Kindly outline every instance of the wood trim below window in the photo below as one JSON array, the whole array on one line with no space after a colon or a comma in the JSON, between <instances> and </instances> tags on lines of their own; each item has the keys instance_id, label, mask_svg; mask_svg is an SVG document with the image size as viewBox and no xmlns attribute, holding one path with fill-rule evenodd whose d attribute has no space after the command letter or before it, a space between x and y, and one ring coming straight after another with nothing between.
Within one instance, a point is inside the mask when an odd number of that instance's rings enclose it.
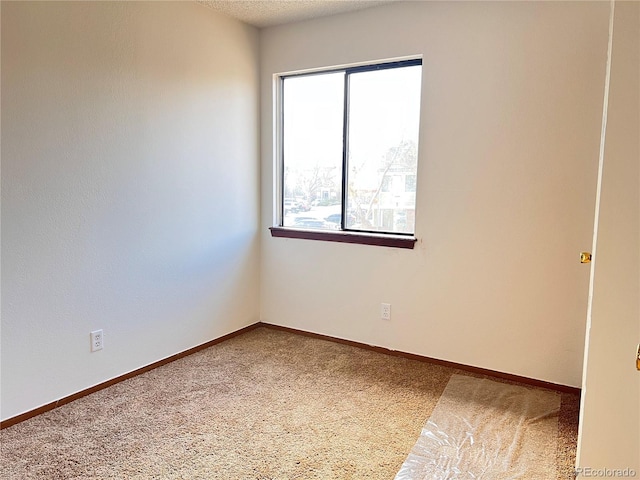
<instances>
[{"instance_id":1,"label":"wood trim below window","mask_svg":"<svg viewBox=\"0 0 640 480\"><path fill-rule=\"evenodd\" d=\"M391 247L409 249L413 249L417 240L414 236L404 235L382 234L346 231L332 231L310 230L296 229L284 227L270 227L271 237L277 237L335 242L359 244Z\"/></svg>"}]
</instances>

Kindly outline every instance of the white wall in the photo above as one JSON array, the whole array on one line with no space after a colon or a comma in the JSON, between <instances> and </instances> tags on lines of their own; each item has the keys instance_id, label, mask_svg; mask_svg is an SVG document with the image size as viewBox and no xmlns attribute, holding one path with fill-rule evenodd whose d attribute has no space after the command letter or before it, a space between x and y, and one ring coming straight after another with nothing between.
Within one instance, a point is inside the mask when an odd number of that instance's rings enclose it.
<instances>
[{"instance_id":1,"label":"white wall","mask_svg":"<svg viewBox=\"0 0 640 480\"><path fill-rule=\"evenodd\" d=\"M1 416L3 420L258 321L259 316L258 275L259 254L258 75L258 31L191 2L2 2L2 381ZM89 353L89 331L104 328L105 350Z\"/></svg>"},{"instance_id":2,"label":"white wall","mask_svg":"<svg viewBox=\"0 0 640 480\"><path fill-rule=\"evenodd\" d=\"M261 30L262 158L262 221L261 313L263 321L572 386L580 386L589 268L578 263L578 252L590 249L608 32L608 3L593 2L409 2ZM273 133L272 74L280 72L413 55L424 56L416 231L419 241L414 251L271 237L267 229L273 218ZM379 319L379 303L391 302L393 319L385 323Z\"/></svg>"},{"instance_id":3,"label":"white wall","mask_svg":"<svg viewBox=\"0 0 640 480\"><path fill-rule=\"evenodd\" d=\"M601 187L598 234L593 267L593 290L583 391L577 464L582 468L633 468L640 476L640 372L636 371L634 359L636 346L640 340L640 103L640 4L636 2L616 2L614 19L608 113Z\"/></svg>"}]
</instances>

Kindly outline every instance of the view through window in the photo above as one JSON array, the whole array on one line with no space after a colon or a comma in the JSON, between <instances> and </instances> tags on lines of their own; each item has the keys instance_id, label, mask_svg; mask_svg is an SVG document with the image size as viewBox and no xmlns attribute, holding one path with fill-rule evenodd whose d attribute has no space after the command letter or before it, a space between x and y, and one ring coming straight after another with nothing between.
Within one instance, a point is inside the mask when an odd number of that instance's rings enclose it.
<instances>
[{"instance_id":1,"label":"view through window","mask_svg":"<svg viewBox=\"0 0 640 480\"><path fill-rule=\"evenodd\" d=\"M421 59L282 77L282 142L283 164L282 193L282 226L304 229L406 234L414 234L421 79Z\"/></svg>"}]
</instances>

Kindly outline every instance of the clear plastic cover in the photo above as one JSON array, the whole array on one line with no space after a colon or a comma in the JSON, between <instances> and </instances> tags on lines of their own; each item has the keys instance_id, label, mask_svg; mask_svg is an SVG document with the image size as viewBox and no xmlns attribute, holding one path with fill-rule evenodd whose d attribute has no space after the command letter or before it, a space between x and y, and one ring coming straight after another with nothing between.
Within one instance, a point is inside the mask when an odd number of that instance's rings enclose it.
<instances>
[{"instance_id":1,"label":"clear plastic cover","mask_svg":"<svg viewBox=\"0 0 640 480\"><path fill-rule=\"evenodd\" d=\"M417 442L395 478L399 480L415 480L484 479L488 480L515 479L536 479L547 480L556 478L556 468L555 464L560 394L551 391L501 383L495 381L453 374Z\"/></svg>"}]
</instances>

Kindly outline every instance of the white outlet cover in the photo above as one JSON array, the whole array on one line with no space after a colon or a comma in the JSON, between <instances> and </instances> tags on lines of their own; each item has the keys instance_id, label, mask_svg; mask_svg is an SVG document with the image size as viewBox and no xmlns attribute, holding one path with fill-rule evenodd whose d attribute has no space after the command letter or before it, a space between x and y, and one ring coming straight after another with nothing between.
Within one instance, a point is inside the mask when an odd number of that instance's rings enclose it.
<instances>
[{"instance_id":1,"label":"white outlet cover","mask_svg":"<svg viewBox=\"0 0 640 480\"><path fill-rule=\"evenodd\" d=\"M103 349L104 345L103 329L90 332L91 346L91 351L94 352Z\"/></svg>"},{"instance_id":2,"label":"white outlet cover","mask_svg":"<svg viewBox=\"0 0 640 480\"><path fill-rule=\"evenodd\" d=\"M390 320L391 318L391 304L387 303L382 303L381 306L381 318L384 320Z\"/></svg>"}]
</instances>

